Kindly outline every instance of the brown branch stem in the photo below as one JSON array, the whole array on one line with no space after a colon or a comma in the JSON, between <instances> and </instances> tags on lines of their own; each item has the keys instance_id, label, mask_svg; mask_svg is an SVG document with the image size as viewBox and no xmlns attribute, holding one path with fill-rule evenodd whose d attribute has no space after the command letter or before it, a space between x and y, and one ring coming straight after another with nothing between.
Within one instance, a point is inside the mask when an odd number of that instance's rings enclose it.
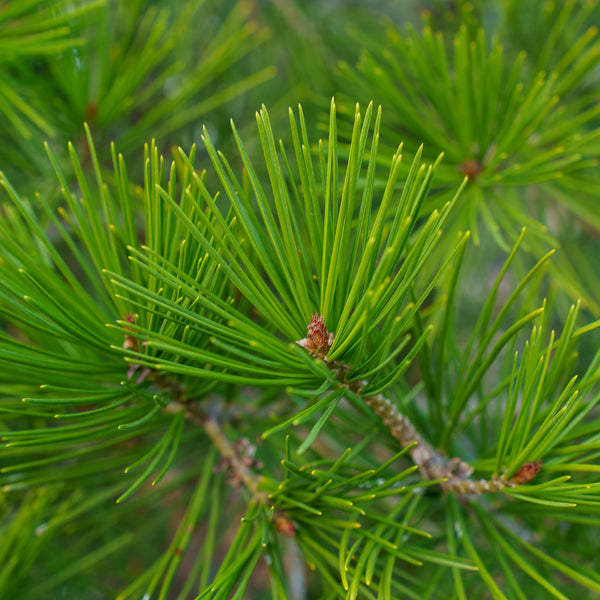
<instances>
[{"instance_id":1,"label":"brown branch stem","mask_svg":"<svg viewBox=\"0 0 600 600\"><path fill-rule=\"evenodd\" d=\"M252 471L250 465L253 461L251 455L237 443L229 439L216 419L208 415L193 402L180 400L172 400L164 410L168 412L175 412L184 411L187 420L202 428L221 455L221 463L228 468L232 485L243 484L251 495L254 502L268 505L268 494L260 489L261 478Z\"/></svg>"},{"instance_id":2,"label":"brown branch stem","mask_svg":"<svg viewBox=\"0 0 600 600\"><path fill-rule=\"evenodd\" d=\"M500 491L503 487L515 485L511 481L498 478L474 480L470 478L473 471L473 467L458 457L449 459L436 450L419 435L408 418L402 414L392 402L381 394L365 397L360 394L361 386L357 386L356 393L362 397L367 405L379 416L395 438L405 447L410 446L416 442L416 446L409 450L409 454L424 478L428 480L439 479L445 479L440 485L446 491L452 491L460 495L473 494L479 495L483 493Z\"/></svg>"},{"instance_id":3,"label":"brown branch stem","mask_svg":"<svg viewBox=\"0 0 600 600\"><path fill-rule=\"evenodd\" d=\"M339 362L327 360L327 354L334 341L334 334L327 330L323 316L316 313L309 324L307 337L296 342L316 358L322 359L336 373L338 381L363 399L368 406L380 417L391 433L401 444L404 448L410 447L409 454L424 478L428 480L442 479L440 485L446 491L452 491L460 495L496 492L507 486L511 487L528 479L530 470L537 472L540 464L528 463L532 466L520 480L518 474L510 479L497 478L472 480L473 467L459 458L448 458L436 450L420 436L408 418L402 414L392 402L381 394L369 396L363 393L366 382L347 381L348 366Z\"/></svg>"},{"instance_id":4,"label":"brown branch stem","mask_svg":"<svg viewBox=\"0 0 600 600\"><path fill-rule=\"evenodd\" d=\"M254 501L263 504L268 504L268 494L260 489L259 484L261 478L253 473L247 463L246 457L240 453L237 447L228 439L223 430L216 420L212 418L209 418L204 421L204 430L220 453L222 457L227 464L234 478L242 483L250 493Z\"/></svg>"}]
</instances>

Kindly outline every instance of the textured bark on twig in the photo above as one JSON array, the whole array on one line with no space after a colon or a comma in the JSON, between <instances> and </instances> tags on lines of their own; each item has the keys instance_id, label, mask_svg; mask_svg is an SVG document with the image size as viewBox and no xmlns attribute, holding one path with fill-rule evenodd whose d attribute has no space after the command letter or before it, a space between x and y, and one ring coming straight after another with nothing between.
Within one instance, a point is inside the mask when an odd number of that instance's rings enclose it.
<instances>
[{"instance_id":1,"label":"textured bark on twig","mask_svg":"<svg viewBox=\"0 0 600 600\"><path fill-rule=\"evenodd\" d=\"M268 504L268 494L260 489L261 476L254 473L253 469L260 467L254 459L254 447L244 438L231 442L220 425L214 417L206 415L194 402L174 400L164 409L169 412L185 411L186 418L203 429L222 457L216 468L220 469L227 468L229 480L233 487L245 486L256 503Z\"/></svg>"},{"instance_id":2,"label":"textured bark on twig","mask_svg":"<svg viewBox=\"0 0 600 600\"><path fill-rule=\"evenodd\" d=\"M507 480L499 478L472 480L473 467L459 458L448 458L436 450L420 436L408 418L402 414L390 400L381 394L366 396L361 393L367 382L349 382L344 379L348 366L327 361L326 355L334 340L334 334L328 331L325 325L323 315L314 314L308 327L308 336L297 343L307 349L310 354L325 361L338 375L338 380L346 385L362 398L365 402L382 420L403 447L413 446L409 451L411 458L418 467L421 474L427 480L443 480L440 484L444 491L452 491L460 495L496 492L507 486L512 487L522 482L517 476ZM536 469L529 469L527 473L539 470L539 464Z\"/></svg>"},{"instance_id":3,"label":"textured bark on twig","mask_svg":"<svg viewBox=\"0 0 600 600\"><path fill-rule=\"evenodd\" d=\"M408 447L416 442L416 446L409 450L409 454L424 478L428 480L445 479L440 485L446 491L452 491L458 494L481 494L487 492L496 492L507 486L512 486L511 482L498 478L474 480L470 478L473 471L473 467L458 457L449 459L437 451L418 434L410 421L397 408L392 402L381 394L373 396L368 396L364 398L365 403L379 416L395 438L399 440L403 447Z\"/></svg>"}]
</instances>

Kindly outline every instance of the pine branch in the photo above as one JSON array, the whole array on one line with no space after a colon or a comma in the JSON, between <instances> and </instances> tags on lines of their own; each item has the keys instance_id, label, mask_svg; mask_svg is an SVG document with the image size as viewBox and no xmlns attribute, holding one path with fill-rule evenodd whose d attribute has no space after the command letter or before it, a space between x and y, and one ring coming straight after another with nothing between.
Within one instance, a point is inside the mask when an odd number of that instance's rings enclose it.
<instances>
[{"instance_id":1,"label":"pine branch","mask_svg":"<svg viewBox=\"0 0 600 600\"><path fill-rule=\"evenodd\" d=\"M62 491L75 482L85 494L108 482L119 504L102 511L92 522L149 501L174 478L188 504L163 556L151 555L146 572L132 576L123 598L170 594L185 551L194 546L189 524L208 532L203 552L196 553L182 587L212 598L246 595L260 564L268 563L271 588L286 597L282 547L295 543L329 592L353 598L391 593L419 599L432 591L431 577L439 577L439 598L472 588L482 594L500 589L496 579L516 562L535 585L516 574L509 583L518 591L562 586L545 576L546 552L525 561L513 542L493 557L469 507L489 507L483 492L495 491L494 512L518 522L520 513L533 518L521 528L536 534L543 527L560 536L560 523L591 519L598 506L596 407L600 404L598 351L578 380L573 377L575 344L598 328L599 322L577 327L578 305L569 312L560 334L549 333L550 301L535 310L524 291L539 283L547 255L507 290L503 282L518 254L520 234L465 340L453 331L454 315L462 303L459 270L465 268L469 235L451 236L451 250L431 275L425 267L436 252L456 200L430 214L424 209L436 168L414 160L403 180L399 150L379 193L377 161L381 112L357 107L349 148L338 145L336 107L332 102L328 140L313 153L302 111L290 115L293 152L276 143L266 108L257 115L267 177L263 180L234 126L233 131L243 165L242 179L205 133L205 146L221 189L215 192L195 164L195 149L168 170L153 144L146 149L145 183L136 206L123 160L115 155L114 172L106 179L88 133L96 185L91 185L74 149L72 159L80 190L71 187L53 157L65 201L57 215L46 202L40 207L52 227L48 232L31 206L2 175L11 203L0 226L3 269L0 281L0 310L10 327L0 338L0 354L11 399L1 403L7 465L0 472L4 492L14 494L27 487L54 484ZM42 589L48 592L74 573L64 564ZM111 545L84 548L92 560L110 560ZM244 437L258 440L256 453L266 466L261 469ZM214 473L218 448L229 476ZM591 591L596 584L593 576L576 579ZM241 484L246 493L231 494L229 488ZM518 337L533 323L526 343ZM137 238L140 225L146 232L143 243Z\"/></svg>"},{"instance_id":2,"label":"pine branch","mask_svg":"<svg viewBox=\"0 0 600 600\"><path fill-rule=\"evenodd\" d=\"M252 472L251 468L257 465L253 458L254 450L244 438L237 441L243 443L232 443L228 438L222 428L214 417L208 416L192 401L186 399L171 401L165 409L168 412L175 412L184 411L186 418L195 425L202 428L218 451L221 457L221 462L217 465L218 469L226 468L228 472L228 479L231 485L236 487L243 484L250 494L253 502L266 505L268 496L265 492L260 490L260 477Z\"/></svg>"},{"instance_id":3,"label":"pine branch","mask_svg":"<svg viewBox=\"0 0 600 600\"><path fill-rule=\"evenodd\" d=\"M396 406L382 394L370 395L363 394L363 389L369 385L365 381L351 382L347 380L347 373L351 368L335 361L328 361L326 357L335 337L334 333L327 331L322 315L314 315L308 327L308 337L297 342L315 357L324 359L330 369L334 370L338 381L374 411L388 428L391 433L409 453L424 479L439 481L444 492L453 492L459 495L479 494L499 491L506 487L512 487L529 481L535 477L541 465L541 461L526 463L510 478L499 478L472 480L473 467L459 458L448 459L437 451L418 434L410 420L400 412Z\"/></svg>"}]
</instances>

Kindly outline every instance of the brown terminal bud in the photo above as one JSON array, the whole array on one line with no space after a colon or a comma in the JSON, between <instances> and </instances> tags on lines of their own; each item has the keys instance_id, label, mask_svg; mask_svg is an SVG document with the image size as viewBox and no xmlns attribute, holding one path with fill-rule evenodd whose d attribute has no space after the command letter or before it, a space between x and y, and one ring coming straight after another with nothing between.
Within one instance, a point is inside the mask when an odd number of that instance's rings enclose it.
<instances>
[{"instance_id":1,"label":"brown terminal bud","mask_svg":"<svg viewBox=\"0 0 600 600\"><path fill-rule=\"evenodd\" d=\"M296 342L305 348L314 356L322 358L326 355L333 343L334 335L328 331L325 325L323 315L318 315L316 312L312 317L310 324L308 326L308 333L307 337Z\"/></svg>"},{"instance_id":2,"label":"brown terminal bud","mask_svg":"<svg viewBox=\"0 0 600 600\"><path fill-rule=\"evenodd\" d=\"M273 518L276 530L283 535L290 537L296 537L296 531L293 523L287 516L277 515Z\"/></svg>"},{"instance_id":3,"label":"brown terminal bud","mask_svg":"<svg viewBox=\"0 0 600 600\"><path fill-rule=\"evenodd\" d=\"M518 470L512 478L512 482L519 484L527 483L535 478L541 467L543 461L539 460L537 461L524 463Z\"/></svg>"},{"instance_id":4,"label":"brown terminal bud","mask_svg":"<svg viewBox=\"0 0 600 600\"><path fill-rule=\"evenodd\" d=\"M467 158L462 164L460 169L462 174L468 177L470 181L474 181L478 177L482 170L482 165L476 159L472 158Z\"/></svg>"}]
</instances>

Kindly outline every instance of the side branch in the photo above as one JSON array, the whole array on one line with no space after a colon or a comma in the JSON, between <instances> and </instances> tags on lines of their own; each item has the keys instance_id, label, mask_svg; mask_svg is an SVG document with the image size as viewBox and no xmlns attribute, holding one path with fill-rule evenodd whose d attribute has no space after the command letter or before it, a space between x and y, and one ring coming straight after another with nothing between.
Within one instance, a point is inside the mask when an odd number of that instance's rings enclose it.
<instances>
[{"instance_id":1,"label":"side branch","mask_svg":"<svg viewBox=\"0 0 600 600\"><path fill-rule=\"evenodd\" d=\"M164 409L165 412L184 412L186 419L203 429L221 455L221 458L215 469L228 469L230 484L235 487L244 485L251 495L254 502L268 504L268 495L259 489L260 477L251 470L259 464L254 459L255 448L244 438L231 442L215 418L210 416L194 402L189 400L185 394L185 389L177 382L150 368L146 367L142 368L139 364L132 362L128 370L127 379L135 378L136 384L148 379L155 385L163 390L168 390L171 396L171 400ZM139 350L139 341L133 336L126 333L123 345L125 349ZM129 313L124 319L129 323L135 324L136 315ZM126 330L133 331L130 327L125 327Z\"/></svg>"},{"instance_id":2,"label":"side branch","mask_svg":"<svg viewBox=\"0 0 600 600\"><path fill-rule=\"evenodd\" d=\"M408 418L402 414L392 402L381 394L366 396L361 393L367 382L350 382L345 379L349 367L335 361L327 361L326 356L334 340L334 334L327 330L322 315L314 314L309 325L307 337L297 342L312 355L325 361L337 374L337 379L362 398L380 418L403 447L414 445L409 451L410 456L419 469L423 477L428 480L440 479L444 480L441 485L445 492L452 491L461 495L500 491L504 487L511 487L529 480L519 475L520 471L510 479L495 478L475 480L471 479L473 467L458 457L449 459L436 450L419 435ZM527 463L524 467L531 465L531 472L539 470L539 464Z\"/></svg>"},{"instance_id":3,"label":"side branch","mask_svg":"<svg viewBox=\"0 0 600 600\"><path fill-rule=\"evenodd\" d=\"M252 469L257 464L254 458L254 447L244 438L231 442L220 425L214 417L208 416L194 404L188 401L176 400L172 399L170 403L165 407L165 411L172 412L184 411L186 419L203 429L221 455L221 458L216 468L228 468L230 483L235 487L242 485L246 487L255 502L268 505L268 494L259 488L261 477L255 474Z\"/></svg>"},{"instance_id":4,"label":"side branch","mask_svg":"<svg viewBox=\"0 0 600 600\"><path fill-rule=\"evenodd\" d=\"M418 443L409 452L414 462L425 479L446 479L441 485L445 492L452 491L458 494L478 494L500 491L503 487L515 485L510 481L499 478L472 480L470 477L473 472L472 466L459 458L453 458L449 459L437 451L418 434L410 421L397 408L392 402L381 394L364 398L365 403L379 416L395 438L399 440L403 447Z\"/></svg>"},{"instance_id":5,"label":"side branch","mask_svg":"<svg viewBox=\"0 0 600 600\"><path fill-rule=\"evenodd\" d=\"M230 471L230 476L233 485L243 484L250 493L255 502L263 504L267 504L268 500L268 495L259 489L259 484L260 478L252 472L251 467L254 463L253 454L250 450L251 446L247 444L232 443L227 437L222 429L215 419L209 418L203 422L204 430L220 453L222 458L222 462Z\"/></svg>"}]
</instances>

